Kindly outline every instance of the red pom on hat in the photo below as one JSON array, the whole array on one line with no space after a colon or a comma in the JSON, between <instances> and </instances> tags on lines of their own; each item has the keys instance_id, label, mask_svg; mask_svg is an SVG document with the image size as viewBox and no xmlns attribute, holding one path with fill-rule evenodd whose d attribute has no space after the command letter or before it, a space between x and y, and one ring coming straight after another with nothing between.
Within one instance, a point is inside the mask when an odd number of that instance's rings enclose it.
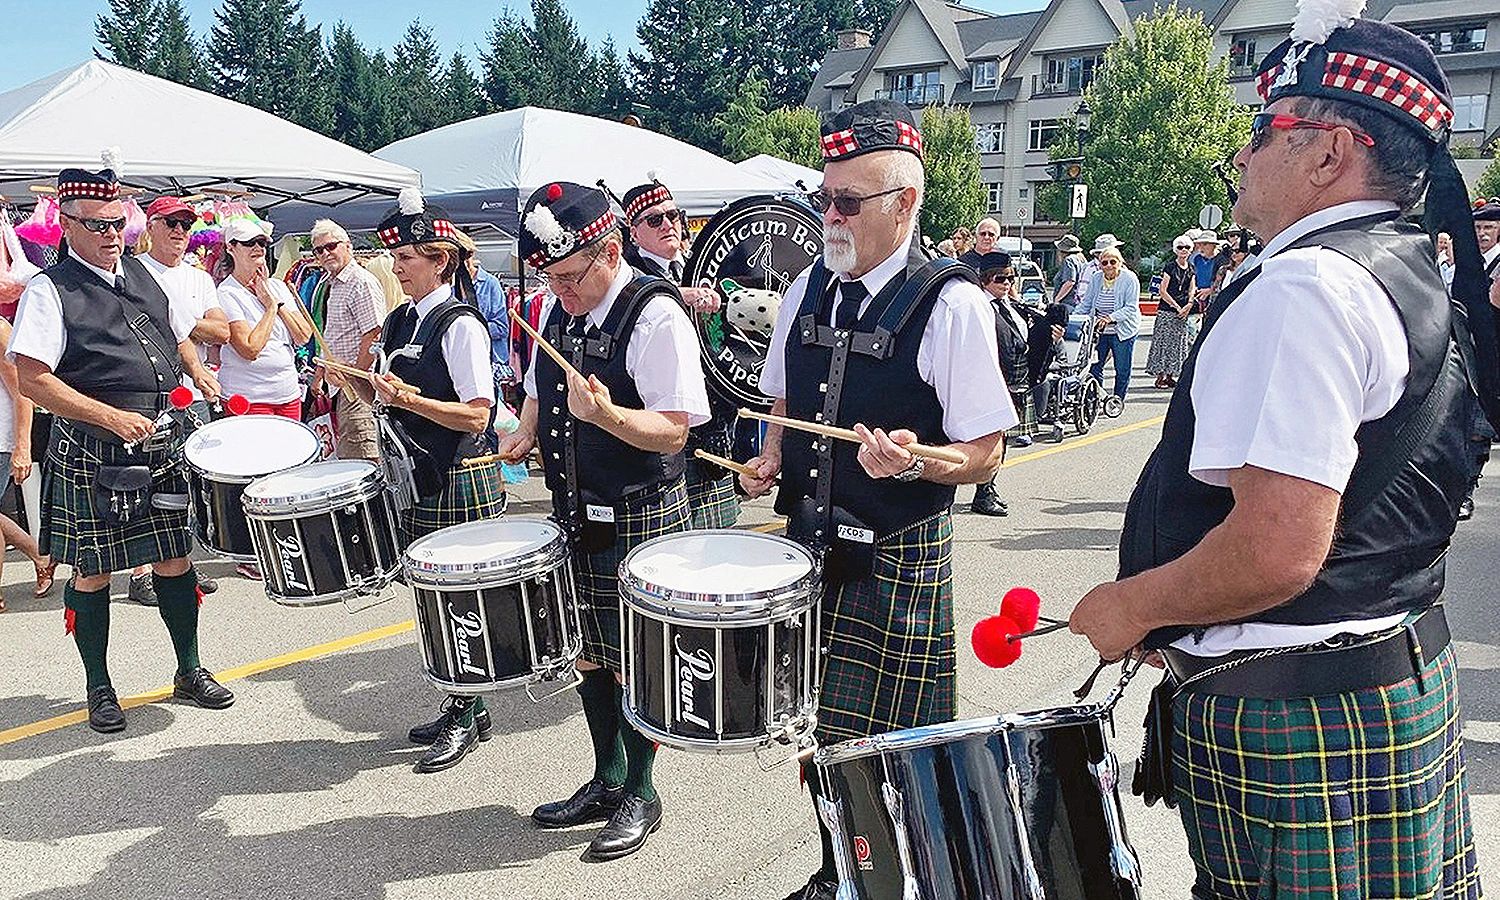
<instances>
[{"instance_id":1,"label":"red pom on hat","mask_svg":"<svg viewBox=\"0 0 1500 900\"><path fill-rule=\"evenodd\" d=\"M971 643L978 660L990 668L1004 668L1018 660L1022 652L1022 641L1009 639L1012 635L1024 633L1027 629L1023 629L1012 619L1004 615L999 615L980 620L975 626L971 635Z\"/></svg>"},{"instance_id":2,"label":"red pom on hat","mask_svg":"<svg viewBox=\"0 0 1500 900\"><path fill-rule=\"evenodd\" d=\"M1026 587L1012 587L1003 597L999 613L1010 618L1025 632L1035 628L1039 617L1040 597L1034 590Z\"/></svg>"},{"instance_id":3,"label":"red pom on hat","mask_svg":"<svg viewBox=\"0 0 1500 900\"><path fill-rule=\"evenodd\" d=\"M563 189L560 184L554 183L548 186L546 194L548 202L555 202L562 198L563 193Z\"/></svg>"}]
</instances>

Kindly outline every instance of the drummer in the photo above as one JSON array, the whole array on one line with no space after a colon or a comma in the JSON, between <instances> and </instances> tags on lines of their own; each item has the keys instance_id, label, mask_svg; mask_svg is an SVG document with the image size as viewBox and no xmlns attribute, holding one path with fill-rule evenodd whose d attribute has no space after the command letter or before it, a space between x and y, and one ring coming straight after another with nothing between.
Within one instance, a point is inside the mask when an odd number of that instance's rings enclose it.
<instances>
[{"instance_id":1,"label":"drummer","mask_svg":"<svg viewBox=\"0 0 1500 900\"><path fill-rule=\"evenodd\" d=\"M496 406L488 330L476 306L455 227L442 210L426 205L418 190L403 189L397 205L380 223L376 237L394 254L393 271L410 300L396 307L385 319L379 341L390 372L374 381L378 403L389 428L381 431L397 440L413 461L417 503L400 513L401 546L444 527L501 516L507 500L496 464L463 466L464 459L484 455L483 435L494 422ZM411 741L431 746L413 767L418 774L441 771L457 765L491 731L492 723L482 698L448 696L437 720L410 729ZM415 392L397 389L398 380L417 388ZM402 351L410 345L420 348L420 355Z\"/></svg>"},{"instance_id":2,"label":"drummer","mask_svg":"<svg viewBox=\"0 0 1500 900\"><path fill-rule=\"evenodd\" d=\"M526 203L519 244L523 260L548 274L552 292L542 319L542 336L568 356L587 380L566 372L538 348L527 371L520 430L500 441L500 451L514 460L526 454L539 440L556 518L570 531L584 633L580 694L596 757L593 776L568 799L541 805L532 814L539 826L553 828L608 820L590 844L584 858L601 862L636 852L661 822L662 806L651 779L654 744L630 727L621 714L618 566L629 550L651 538L689 529L691 523L683 475L688 429L709 420L709 409L697 341L676 290L642 276L624 261L621 230L602 191L572 183L553 183L535 192Z\"/></svg>"},{"instance_id":3,"label":"drummer","mask_svg":"<svg viewBox=\"0 0 1500 900\"><path fill-rule=\"evenodd\" d=\"M626 261L639 272L667 279L675 285L684 285L686 241L684 219L668 188L653 177L652 181L627 191L622 200L631 240L626 250ZM729 457L736 412L735 404L711 391L709 395L712 414L710 421L690 430L686 447L686 479L693 529L733 527L740 513L733 473L693 455L698 448L723 457ZM685 307L691 312L706 316L721 309L721 299L713 287L684 286L680 290Z\"/></svg>"},{"instance_id":4,"label":"drummer","mask_svg":"<svg viewBox=\"0 0 1500 900\"><path fill-rule=\"evenodd\" d=\"M921 135L907 106L874 99L840 112L823 126L824 183L811 199L824 218L824 255L788 289L774 332L760 388L775 400L772 412L856 429L862 444L817 440L771 426L761 455L749 461L760 477L740 476L751 497L765 494L781 474L776 510L790 517L787 535L827 551L822 612L824 653L816 735L821 745L951 719L956 714L951 515L955 485L984 483L994 475L1003 451L1002 432L1018 423L998 361L994 313L972 270L960 266L945 278L930 279L916 228L925 185ZM832 842L824 829L822 866L791 898L834 898L837 884ZM869 336L892 305L910 303L911 312L884 352ZM947 446L963 455L962 465L915 457L902 446L914 441ZM808 772L807 782L817 798L817 778Z\"/></svg>"}]
</instances>

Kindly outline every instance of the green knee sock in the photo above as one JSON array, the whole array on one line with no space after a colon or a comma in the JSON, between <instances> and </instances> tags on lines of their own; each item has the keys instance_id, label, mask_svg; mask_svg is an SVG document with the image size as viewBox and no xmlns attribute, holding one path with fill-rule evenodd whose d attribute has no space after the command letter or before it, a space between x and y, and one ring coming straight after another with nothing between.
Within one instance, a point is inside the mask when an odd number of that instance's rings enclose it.
<instances>
[{"instance_id":1,"label":"green knee sock","mask_svg":"<svg viewBox=\"0 0 1500 900\"><path fill-rule=\"evenodd\" d=\"M70 581L64 592L66 627L74 636L85 670L88 689L111 685L107 665L107 651L110 623L109 586L93 592L78 591Z\"/></svg>"},{"instance_id":2,"label":"green knee sock","mask_svg":"<svg viewBox=\"0 0 1500 900\"><path fill-rule=\"evenodd\" d=\"M473 698L462 696L450 695L456 703L454 708L458 715L458 723L467 728L473 725L476 714L480 707L481 701L477 698Z\"/></svg>"},{"instance_id":3,"label":"green knee sock","mask_svg":"<svg viewBox=\"0 0 1500 900\"><path fill-rule=\"evenodd\" d=\"M200 667L197 638L199 597L196 572L191 567L183 575L167 577L152 573L152 584L158 598L159 613L169 632L177 658L179 675L185 675Z\"/></svg>"},{"instance_id":4,"label":"green knee sock","mask_svg":"<svg viewBox=\"0 0 1500 900\"><path fill-rule=\"evenodd\" d=\"M624 784L627 792L649 801L657 798L652 779L652 771L657 748L653 741L636 731L622 718L619 728L622 741L625 749L627 770Z\"/></svg>"},{"instance_id":5,"label":"green knee sock","mask_svg":"<svg viewBox=\"0 0 1500 900\"><path fill-rule=\"evenodd\" d=\"M578 688L594 748L595 760L594 777L611 786L623 784L626 775L626 762L625 749L620 740L620 707L621 691L611 672L601 669L585 671Z\"/></svg>"}]
</instances>

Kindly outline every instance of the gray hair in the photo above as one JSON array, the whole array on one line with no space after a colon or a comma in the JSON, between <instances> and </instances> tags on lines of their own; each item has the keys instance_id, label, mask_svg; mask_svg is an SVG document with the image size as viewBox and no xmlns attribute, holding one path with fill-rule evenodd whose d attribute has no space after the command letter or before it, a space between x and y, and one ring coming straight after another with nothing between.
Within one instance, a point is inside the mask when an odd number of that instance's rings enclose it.
<instances>
[{"instance_id":1,"label":"gray hair","mask_svg":"<svg viewBox=\"0 0 1500 900\"><path fill-rule=\"evenodd\" d=\"M915 190L916 198L912 211L912 221L917 220L925 193L925 174L922 162L915 154L903 150L889 151L891 158L884 170L883 190L892 190L909 187ZM899 198L899 194L892 194L882 199L882 211L889 212Z\"/></svg>"},{"instance_id":2,"label":"gray hair","mask_svg":"<svg viewBox=\"0 0 1500 900\"><path fill-rule=\"evenodd\" d=\"M320 238L327 238L346 243L350 241L349 235L345 229L334 221L327 219L319 219L313 224L310 236L313 243L317 244Z\"/></svg>"},{"instance_id":3,"label":"gray hair","mask_svg":"<svg viewBox=\"0 0 1500 900\"><path fill-rule=\"evenodd\" d=\"M998 234L1001 227L999 222L994 217L986 217L979 220L975 227L976 232L987 224L992 225Z\"/></svg>"},{"instance_id":4,"label":"gray hair","mask_svg":"<svg viewBox=\"0 0 1500 900\"><path fill-rule=\"evenodd\" d=\"M1420 200L1427 187L1431 144L1426 138L1381 112L1348 102L1328 99L1303 97L1296 100L1295 113L1306 118L1329 120L1352 127L1367 134L1374 140L1375 146L1371 148L1372 162L1366 173L1366 183L1376 198L1396 203L1404 213L1410 211Z\"/></svg>"},{"instance_id":5,"label":"gray hair","mask_svg":"<svg viewBox=\"0 0 1500 900\"><path fill-rule=\"evenodd\" d=\"M81 213L80 205L82 201L77 198L62 201L59 205L59 211L63 214L75 217L79 217Z\"/></svg>"}]
</instances>

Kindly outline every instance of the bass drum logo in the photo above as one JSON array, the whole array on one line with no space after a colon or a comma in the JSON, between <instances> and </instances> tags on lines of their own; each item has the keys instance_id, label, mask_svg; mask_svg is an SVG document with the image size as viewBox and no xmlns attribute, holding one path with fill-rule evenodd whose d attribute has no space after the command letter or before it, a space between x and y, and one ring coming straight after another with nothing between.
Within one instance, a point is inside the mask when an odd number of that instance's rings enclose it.
<instances>
[{"instance_id":1,"label":"bass drum logo","mask_svg":"<svg viewBox=\"0 0 1500 900\"><path fill-rule=\"evenodd\" d=\"M759 382L783 296L795 278L822 253L821 219L806 205L790 198L763 196L738 200L712 217L695 239L684 279L686 285L715 288L721 299L720 311L694 314L710 388L735 405L768 411L773 401L761 392Z\"/></svg>"}]
</instances>

